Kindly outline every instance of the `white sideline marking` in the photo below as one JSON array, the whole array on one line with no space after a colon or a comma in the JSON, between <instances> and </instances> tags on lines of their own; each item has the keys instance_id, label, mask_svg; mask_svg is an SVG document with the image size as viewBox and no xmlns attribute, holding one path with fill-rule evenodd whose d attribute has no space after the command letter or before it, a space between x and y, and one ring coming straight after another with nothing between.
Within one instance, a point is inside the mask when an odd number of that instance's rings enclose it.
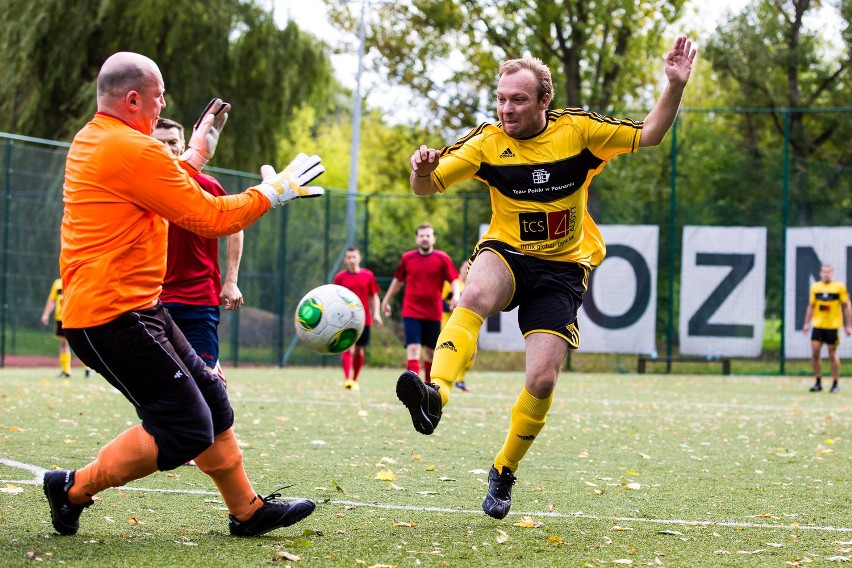
<instances>
[{"instance_id":1,"label":"white sideline marking","mask_svg":"<svg viewBox=\"0 0 852 568\"><path fill-rule=\"evenodd\" d=\"M569 519L575 518L613 522L623 522L646 523L666 525L735 527L765 529L778 529L852 533L852 527L768 524L748 522L714 521L693 521L682 519L660 519L629 517L614 517L585 514L581 512L568 513L528 511L526 512L510 512L509 515ZM433 512L451 514L484 515L483 512L475 510L390 504L370 502L371 503L340 500L328 500L328 504L365 508L419 512ZM41 485L46 469L40 467L11 460L0 458L0 464L30 471L36 476L32 480L12 480L0 479L0 483L8 483L26 485ZM219 495L217 491L148 488L123 486L114 489L144 492L174 494L211 495Z\"/></svg>"}]
</instances>

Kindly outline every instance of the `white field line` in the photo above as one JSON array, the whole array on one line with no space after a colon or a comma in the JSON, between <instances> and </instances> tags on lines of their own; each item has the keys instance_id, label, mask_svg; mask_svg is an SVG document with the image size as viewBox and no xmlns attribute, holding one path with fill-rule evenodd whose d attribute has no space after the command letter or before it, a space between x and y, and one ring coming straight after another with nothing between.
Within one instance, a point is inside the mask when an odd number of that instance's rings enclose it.
<instances>
[{"instance_id":1,"label":"white field line","mask_svg":"<svg viewBox=\"0 0 852 568\"><path fill-rule=\"evenodd\" d=\"M625 522L683 526L709 526L742 528L800 530L830 532L852 533L852 527L819 526L791 524L791 525L748 522L668 519L590 515L582 512L568 513L533 511L510 512L509 514L515 516L545 517L563 519L585 519L612 522ZM484 515L481 511L462 509L405 505L397 505L385 503L348 501L344 500L328 500L328 504L352 507L398 511L421 512L431 512L447 514ZM0 479L0 483L23 485L41 485L45 468L12 460L0 458L0 464L33 472L34 478L27 480L12 480ZM115 489L127 491L173 494L204 495L219 496L219 492L203 490L160 489L123 486Z\"/></svg>"}]
</instances>

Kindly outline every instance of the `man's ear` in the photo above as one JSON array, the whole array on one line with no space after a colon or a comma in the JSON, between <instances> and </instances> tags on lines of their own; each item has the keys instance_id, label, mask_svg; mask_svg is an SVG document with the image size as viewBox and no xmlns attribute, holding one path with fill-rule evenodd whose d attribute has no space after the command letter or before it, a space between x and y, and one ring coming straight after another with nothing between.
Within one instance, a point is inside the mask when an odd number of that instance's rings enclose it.
<instances>
[{"instance_id":1,"label":"man's ear","mask_svg":"<svg viewBox=\"0 0 852 568\"><path fill-rule=\"evenodd\" d=\"M139 92L132 90L125 94L125 102L128 107L134 110L138 109L140 98Z\"/></svg>"}]
</instances>

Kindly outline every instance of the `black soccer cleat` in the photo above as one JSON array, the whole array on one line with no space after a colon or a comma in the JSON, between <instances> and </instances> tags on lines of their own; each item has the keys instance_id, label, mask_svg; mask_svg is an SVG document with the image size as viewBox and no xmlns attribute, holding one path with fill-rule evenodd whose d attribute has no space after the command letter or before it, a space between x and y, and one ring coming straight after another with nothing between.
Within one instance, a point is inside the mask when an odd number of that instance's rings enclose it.
<instances>
[{"instance_id":1,"label":"black soccer cleat","mask_svg":"<svg viewBox=\"0 0 852 568\"><path fill-rule=\"evenodd\" d=\"M820 383L816 383L809 389L811 393L812 392L819 392L823 390L821 385Z\"/></svg>"},{"instance_id":2,"label":"black soccer cleat","mask_svg":"<svg viewBox=\"0 0 852 568\"><path fill-rule=\"evenodd\" d=\"M431 435L439 423L442 412L442 400L436 384L423 382L416 373L408 370L400 375L396 387L396 393L399 400L405 405L409 412L415 429L422 434Z\"/></svg>"},{"instance_id":3,"label":"black soccer cleat","mask_svg":"<svg viewBox=\"0 0 852 568\"><path fill-rule=\"evenodd\" d=\"M294 524L309 516L314 510L316 506L313 501L306 499L301 499L285 502L275 500L281 497L280 493L273 493L265 497L257 496L265 504L259 509L246 521L239 521L233 515L228 516L230 535L242 537L260 536L278 528L286 527Z\"/></svg>"},{"instance_id":4,"label":"black soccer cleat","mask_svg":"<svg viewBox=\"0 0 852 568\"><path fill-rule=\"evenodd\" d=\"M839 391L839 386L838 382L834 382L832 385L832 387L830 389L830 393L838 393Z\"/></svg>"},{"instance_id":5,"label":"black soccer cleat","mask_svg":"<svg viewBox=\"0 0 852 568\"><path fill-rule=\"evenodd\" d=\"M57 470L46 471L43 480L43 489L49 503L52 523L55 530L62 535L73 535L77 533L79 528L79 518L83 510L92 505L94 501L90 500L82 505L76 505L70 502L67 492L74 483L75 471Z\"/></svg>"},{"instance_id":6,"label":"black soccer cleat","mask_svg":"<svg viewBox=\"0 0 852 568\"><path fill-rule=\"evenodd\" d=\"M496 467L492 466L489 472L488 478L489 486L487 494L482 504L483 511L488 515L496 519L502 519L508 515L511 504L511 496L512 486L516 483L516 478L508 467L503 467L502 473L498 473Z\"/></svg>"}]
</instances>

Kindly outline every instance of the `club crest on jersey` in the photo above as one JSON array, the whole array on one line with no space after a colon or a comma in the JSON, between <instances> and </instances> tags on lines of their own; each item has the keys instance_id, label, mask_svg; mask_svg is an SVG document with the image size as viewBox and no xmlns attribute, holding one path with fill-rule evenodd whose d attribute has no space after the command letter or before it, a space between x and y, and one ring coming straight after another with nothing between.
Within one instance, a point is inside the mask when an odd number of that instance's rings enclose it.
<instances>
[{"instance_id":1,"label":"club crest on jersey","mask_svg":"<svg viewBox=\"0 0 852 568\"><path fill-rule=\"evenodd\" d=\"M542 184L547 183L551 175L547 170L543 169L537 169L532 171L532 176L534 184Z\"/></svg>"}]
</instances>

